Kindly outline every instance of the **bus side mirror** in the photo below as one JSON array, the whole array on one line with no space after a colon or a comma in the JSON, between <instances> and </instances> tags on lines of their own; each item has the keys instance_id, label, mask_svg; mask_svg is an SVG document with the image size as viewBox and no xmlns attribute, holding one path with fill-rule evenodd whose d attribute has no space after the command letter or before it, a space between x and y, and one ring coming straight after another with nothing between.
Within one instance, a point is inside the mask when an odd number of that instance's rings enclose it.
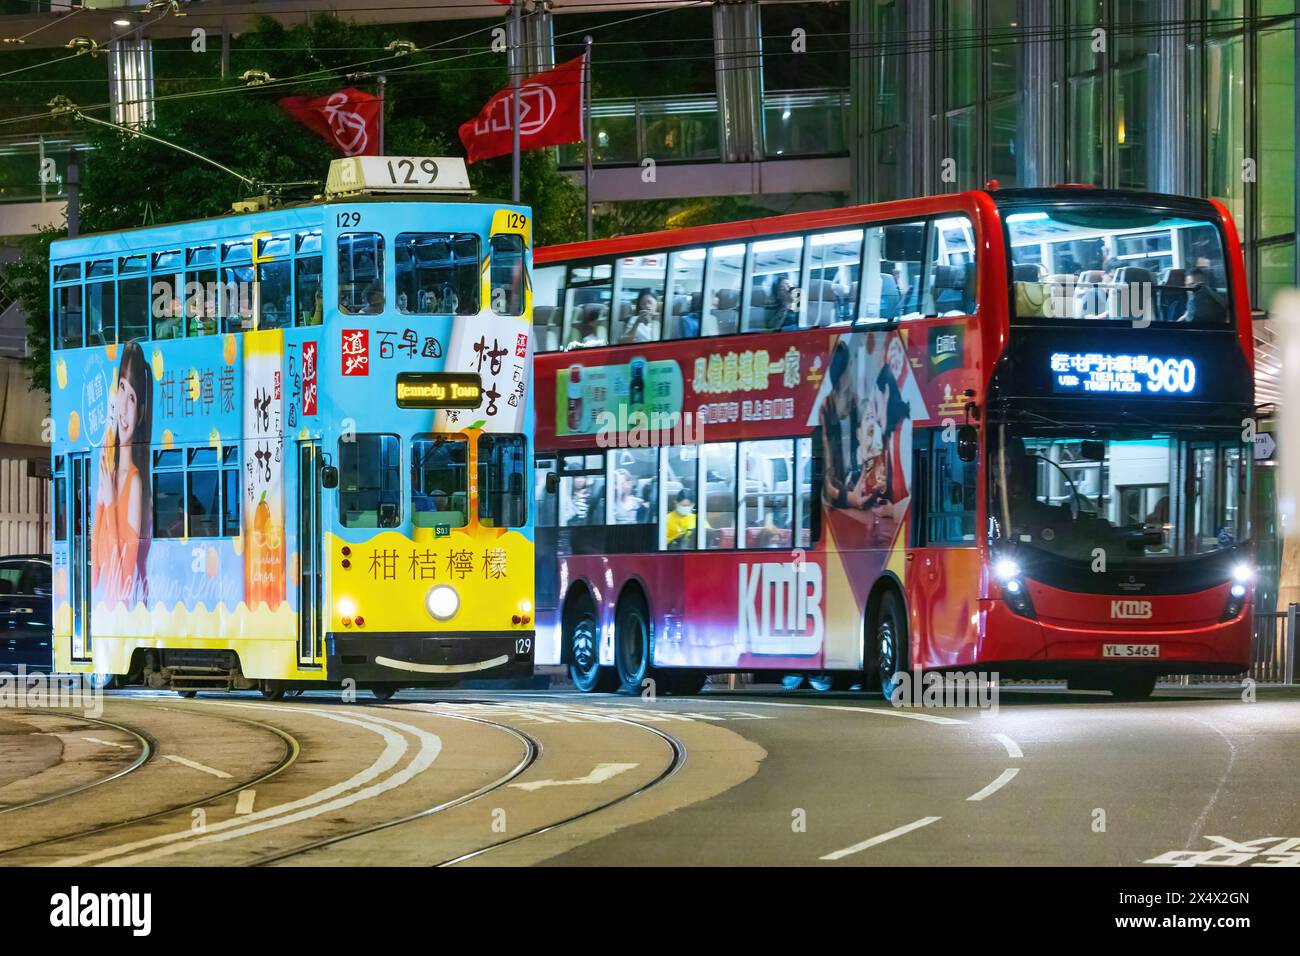
<instances>
[{"instance_id":1,"label":"bus side mirror","mask_svg":"<svg viewBox=\"0 0 1300 956\"><path fill-rule=\"evenodd\" d=\"M545 479L545 492L548 494L555 494L558 490L558 475L554 472L547 472Z\"/></svg>"},{"instance_id":2,"label":"bus side mirror","mask_svg":"<svg viewBox=\"0 0 1300 956\"><path fill-rule=\"evenodd\" d=\"M978 450L978 434L976 428L972 425L967 424L960 427L957 432L957 453L960 460L964 462L971 462L976 459Z\"/></svg>"},{"instance_id":3,"label":"bus side mirror","mask_svg":"<svg viewBox=\"0 0 1300 956\"><path fill-rule=\"evenodd\" d=\"M320 480L322 488L327 489L335 489L338 485L338 472L337 467L330 465L323 465L320 470Z\"/></svg>"}]
</instances>

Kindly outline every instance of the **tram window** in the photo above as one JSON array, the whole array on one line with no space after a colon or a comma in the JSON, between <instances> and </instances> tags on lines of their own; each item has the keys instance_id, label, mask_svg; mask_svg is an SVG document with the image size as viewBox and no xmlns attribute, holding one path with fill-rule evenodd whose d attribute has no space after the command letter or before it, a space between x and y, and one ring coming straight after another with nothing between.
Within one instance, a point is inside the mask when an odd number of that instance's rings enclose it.
<instances>
[{"instance_id":1,"label":"tram window","mask_svg":"<svg viewBox=\"0 0 1300 956\"><path fill-rule=\"evenodd\" d=\"M794 443L792 439L745 442L741 444L741 509L743 548L791 548L794 540Z\"/></svg>"},{"instance_id":2,"label":"tram window","mask_svg":"<svg viewBox=\"0 0 1300 956\"><path fill-rule=\"evenodd\" d=\"M597 263L570 267L565 291L566 303L562 340L565 349L608 345L613 269L612 263Z\"/></svg>"},{"instance_id":3,"label":"tram window","mask_svg":"<svg viewBox=\"0 0 1300 956\"><path fill-rule=\"evenodd\" d=\"M184 274L179 272L174 274L160 274L156 272L152 278L150 289L151 301L150 305L155 339L166 339L179 338L184 335Z\"/></svg>"},{"instance_id":4,"label":"tram window","mask_svg":"<svg viewBox=\"0 0 1300 956\"><path fill-rule=\"evenodd\" d=\"M289 256L292 251L292 236L286 233L264 237L260 240L258 248L258 259L272 257Z\"/></svg>"},{"instance_id":5,"label":"tram window","mask_svg":"<svg viewBox=\"0 0 1300 956\"><path fill-rule=\"evenodd\" d=\"M497 314L515 316L523 314L525 285L524 242L521 235L496 235L491 238L491 260L490 279L492 311Z\"/></svg>"},{"instance_id":6,"label":"tram window","mask_svg":"<svg viewBox=\"0 0 1300 956\"><path fill-rule=\"evenodd\" d=\"M194 336L216 334L220 307L221 290L217 280L218 273L216 269L199 270L186 273L185 298L185 312L189 335Z\"/></svg>"},{"instance_id":7,"label":"tram window","mask_svg":"<svg viewBox=\"0 0 1300 956\"><path fill-rule=\"evenodd\" d=\"M865 322L894 322L906 316L913 318L919 315L919 288L925 224L921 222L907 222L867 228L865 235L859 319Z\"/></svg>"},{"instance_id":8,"label":"tram window","mask_svg":"<svg viewBox=\"0 0 1300 956\"><path fill-rule=\"evenodd\" d=\"M464 437L455 435L421 435L411 441L411 467L412 519L415 527L431 528L439 526L463 527L467 524L468 504L468 442Z\"/></svg>"},{"instance_id":9,"label":"tram window","mask_svg":"<svg viewBox=\"0 0 1300 956\"><path fill-rule=\"evenodd\" d=\"M550 266L535 269L533 275L533 307L534 339L537 351L550 352L560 350L560 332L563 307L565 266Z\"/></svg>"},{"instance_id":10,"label":"tram window","mask_svg":"<svg viewBox=\"0 0 1300 956\"><path fill-rule=\"evenodd\" d=\"M715 247L710 250L707 268L705 294L702 300L707 306L702 322L702 334L706 336L734 334L739 328L740 305L745 253L745 246L741 244Z\"/></svg>"},{"instance_id":11,"label":"tram window","mask_svg":"<svg viewBox=\"0 0 1300 956\"><path fill-rule=\"evenodd\" d=\"M748 311L744 325L744 332L769 331L798 328L800 320L800 280L803 244L802 236L756 241L753 246L753 260L748 303Z\"/></svg>"},{"instance_id":12,"label":"tram window","mask_svg":"<svg viewBox=\"0 0 1300 956\"><path fill-rule=\"evenodd\" d=\"M87 283L85 287L86 319L86 344L96 346L116 343L117 339L115 297L115 283L106 281Z\"/></svg>"},{"instance_id":13,"label":"tram window","mask_svg":"<svg viewBox=\"0 0 1300 956\"><path fill-rule=\"evenodd\" d=\"M224 330L228 332L239 332L251 330L253 326L253 270L251 265L225 267L222 271L223 281L221 291L221 311L223 316Z\"/></svg>"},{"instance_id":14,"label":"tram window","mask_svg":"<svg viewBox=\"0 0 1300 956\"><path fill-rule=\"evenodd\" d=\"M694 338L700 334L703 309L704 278L706 251L701 248L673 252L669 258L668 275L668 286L664 307L665 317L663 338L667 339Z\"/></svg>"},{"instance_id":15,"label":"tram window","mask_svg":"<svg viewBox=\"0 0 1300 956\"><path fill-rule=\"evenodd\" d=\"M661 332L666 278L667 255L661 253L627 257L619 260L617 290L615 295L616 309L612 332L614 343L625 344L658 341Z\"/></svg>"},{"instance_id":16,"label":"tram window","mask_svg":"<svg viewBox=\"0 0 1300 956\"><path fill-rule=\"evenodd\" d=\"M111 277L114 273L112 259L102 259L90 262L87 267L86 276L89 279Z\"/></svg>"},{"instance_id":17,"label":"tram window","mask_svg":"<svg viewBox=\"0 0 1300 956\"><path fill-rule=\"evenodd\" d=\"M525 483L527 450L525 436L517 434L482 434L478 441L478 518L483 527L502 528L520 527L526 524L527 498Z\"/></svg>"},{"instance_id":18,"label":"tram window","mask_svg":"<svg viewBox=\"0 0 1300 956\"><path fill-rule=\"evenodd\" d=\"M118 279L118 319L120 340L124 342L148 337L150 328L150 309L149 280L145 275Z\"/></svg>"},{"instance_id":19,"label":"tram window","mask_svg":"<svg viewBox=\"0 0 1300 956\"><path fill-rule=\"evenodd\" d=\"M82 346L84 331L84 319L82 305L82 288L79 284L56 288L56 325L58 332L58 343L60 348L77 348Z\"/></svg>"},{"instance_id":20,"label":"tram window","mask_svg":"<svg viewBox=\"0 0 1300 956\"><path fill-rule=\"evenodd\" d=\"M220 533L220 512L219 505L220 483L220 472L214 468L196 468L188 471L186 475L187 492L188 536L192 538L205 537L217 537Z\"/></svg>"},{"instance_id":21,"label":"tram window","mask_svg":"<svg viewBox=\"0 0 1300 956\"><path fill-rule=\"evenodd\" d=\"M189 248L186 253L186 263L187 269L195 269L200 267L217 265L217 254L215 244Z\"/></svg>"},{"instance_id":22,"label":"tram window","mask_svg":"<svg viewBox=\"0 0 1300 956\"><path fill-rule=\"evenodd\" d=\"M340 484L338 493L341 525L351 528L394 528L401 524L401 502L400 441L397 436L385 434L357 434L354 441L339 441Z\"/></svg>"},{"instance_id":23,"label":"tram window","mask_svg":"<svg viewBox=\"0 0 1300 956\"><path fill-rule=\"evenodd\" d=\"M976 278L973 227L964 215L933 220L930 227L923 307L925 316L969 315L975 311L975 288Z\"/></svg>"},{"instance_id":24,"label":"tram window","mask_svg":"<svg viewBox=\"0 0 1300 956\"><path fill-rule=\"evenodd\" d=\"M160 273L174 271L179 271L183 268L181 252L177 250L170 250L153 254L153 272Z\"/></svg>"},{"instance_id":25,"label":"tram window","mask_svg":"<svg viewBox=\"0 0 1300 956\"><path fill-rule=\"evenodd\" d=\"M703 549L708 550L736 548L736 443L730 442L702 445L703 462L702 523L704 530Z\"/></svg>"},{"instance_id":26,"label":"tram window","mask_svg":"<svg viewBox=\"0 0 1300 956\"><path fill-rule=\"evenodd\" d=\"M698 547L697 532L699 499L697 490L699 457L698 449L693 446L673 446L666 450L660 484L662 490L660 548L670 550L693 550Z\"/></svg>"},{"instance_id":27,"label":"tram window","mask_svg":"<svg viewBox=\"0 0 1300 956\"><path fill-rule=\"evenodd\" d=\"M260 312L256 324L258 329L283 328L293 325L292 298L293 272L291 260L258 263L259 296L258 303Z\"/></svg>"},{"instance_id":28,"label":"tram window","mask_svg":"<svg viewBox=\"0 0 1300 956\"><path fill-rule=\"evenodd\" d=\"M809 242L809 273L804 298L805 304L800 325L806 327L820 327L850 323L855 315L857 294L860 286L862 251L864 232L859 229L810 236Z\"/></svg>"},{"instance_id":29,"label":"tram window","mask_svg":"<svg viewBox=\"0 0 1300 956\"><path fill-rule=\"evenodd\" d=\"M221 243L221 254L222 262L228 263L235 262L251 262L252 239L242 239Z\"/></svg>"},{"instance_id":30,"label":"tram window","mask_svg":"<svg viewBox=\"0 0 1300 956\"><path fill-rule=\"evenodd\" d=\"M72 263L70 264L62 264L56 267L55 274L55 281L60 282L80 279L82 274L80 263Z\"/></svg>"},{"instance_id":31,"label":"tram window","mask_svg":"<svg viewBox=\"0 0 1300 956\"><path fill-rule=\"evenodd\" d=\"M153 477L153 538L179 538L185 536L185 517L184 472L180 470L156 472Z\"/></svg>"},{"instance_id":32,"label":"tram window","mask_svg":"<svg viewBox=\"0 0 1300 956\"><path fill-rule=\"evenodd\" d=\"M299 256L313 254L319 255L322 251L321 230L312 230L298 233L296 251Z\"/></svg>"},{"instance_id":33,"label":"tram window","mask_svg":"<svg viewBox=\"0 0 1300 956\"><path fill-rule=\"evenodd\" d=\"M301 257L295 260L295 306L298 318L297 324L301 326L320 326L323 320L322 277L322 256L317 255Z\"/></svg>"},{"instance_id":34,"label":"tram window","mask_svg":"<svg viewBox=\"0 0 1300 956\"><path fill-rule=\"evenodd\" d=\"M55 541L63 541L67 539L67 507L66 503L67 487L67 478L61 475L55 477L53 484L53 508L54 524L53 533Z\"/></svg>"},{"instance_id":35,"label":"tram window","mask_svg":"<svg viewBox=\"0 0 1300 956\"><path fill-rule=\"evenodd\" d=\"M338 237L338 281L340 310L347 314L379 314L384 309L384 239L378 233L348 233Z\"/></svg>"},{"instance_id":36,"label":"tram window","mask_svg":"<svg viewBox=\"0 0 1300 956\"><path fill-rule=\"evenodd\" d=\"M222 535L229 537L237 537L240 532L240 509L241 505L240 474L239 469L227 469L222 472L222 489L223 526Z\"/></svg>"},{"instance_id":37,"label":"tram window","mask_svg":"<svg viewBox=\"0 0 1300 956\"><path fill-rule=\"evenodd\" d=\"M475 315L479 312L480 262L479 239L473 234L403 233L396 238L395 247L397 278L397 308L404 314L438 314Z\"/></svg>"}]
</instances>

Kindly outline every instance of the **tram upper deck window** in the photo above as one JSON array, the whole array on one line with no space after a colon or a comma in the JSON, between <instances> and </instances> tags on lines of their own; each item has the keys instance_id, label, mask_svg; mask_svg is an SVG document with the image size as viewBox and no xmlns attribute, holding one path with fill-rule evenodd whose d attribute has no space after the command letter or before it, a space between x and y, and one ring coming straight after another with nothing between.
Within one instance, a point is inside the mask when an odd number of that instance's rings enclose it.
<instances>
[{"instance_id":1,"label":"tram upper deck window","mask_svg":"<svg viewBox=\"0 0 1300 956\"><path fill-rule=\"evenodd\" d=\"M467 524L468 502L468 441L461 435L421 435L414 438L411 444L411 468L412 516L415 527L463 527Z\"/></svg>"},{"instance_id":2,"label":"tram upper deck window","mask_svg":"<svg viewBox=\"0 0 1300 956\"><path fill-rule=\"evenodd\" d=\"M384 239L379 233L349 233L338 236L338 271L339 309L346 314L378 315L384 309Z\"/></svg>"},{"instance_id":3,"label":"tram upper deck window","mask_svg":"<svg viewBox=\"0 0 1300 956\"><path fill-rule=\"evenodd\" d=\"M479 238L474 234L404 233L398 235L395 242L397 307L402 314L436 314L475 315L479 312L480 264Z\"/></svg>"},{"instance_id":4,"label":"tram upper deck window","mask_svg":"<svg viewBox=\"0 0 1300 956\"><path fill-rule=\"evenodd\" d=\"M351 528L393 528L399 526L401 518L401 502L400 441L397 436L385 434L357 434L354 441L339 441L339 504L341 525Z\"/></svg>"},{"instance_id":5,"label":"tram upper deck window","mask_svg":"<svg viewBox=\"0 0 1300 956\"><path fill-rule=\"evenodd\" d=\"M525 483L527 449L525 436L517 434L482 434L478 442L478 519L483 526L497 528L521 527L526 524L527 498Z\"/></svg>"},{"instance_id":6,"label":"tram upper deck window","mask_svg":"<svg viewBox=\"0 0 1300 956\"><path fill-rule=\"evenodd\" d=\"M84 318L82 302L82 286L78 284L57 287L55 291L56 325L59 348L80 348L83 342L84 330Z\"/></svg>"},{"instance_id":7,"label":"tram upper deck window","mask_svg":"<svg viewBox=\"0 0 1300 956\"><path fill-rule=\"evenodd\" d=\"M184 305L187 334L192 336L213 334L217 331L220 309L221 290L218 279L217 251L214 245L190 248L186 253L185 296Z\"/></svg>"},{"instance_id":8,"label":"tram upper deck window","mask_svg":"<svg viewBox=\"0 0 1300 956\"><path fill-rule=\"evenodd\" d=\"M115 283L109 279L99 281L86 282L84 297L86 313L86 345L103 345L117 343ZM112 260L103 260L89 265L88 276L112 274Z\"/></svg>"},{"instance_id":9,"label":"tram upper deck window","mask_svg":"<svg viewBox=\"0 0 1300 956\"><path fill-rule=\"evenodd\" d=\"M294 262L295 278L295 310L297 314L297 324L303 326L320 326L323 321L321 233L318 229L309 232L299 233L297 239L297 257Z\"/></svg>"},{"instance_id":10,"label":"tram upper deck window","mask_svg":"<svg viewBox=\"0 0 1300 956\"><path fill-rule=\"evenodd\" d=\"M515 316L523 314L524 307L525 283L524 241L522 235L512 234L495 235L490 239L491 251L490 282L492 311L497 314Z\"/></svg>"},{"instance_id":11,"label":"tram upper deck window","mask_svg":"<svg viewBox=\"0 0 1300 956\"><path fill-rule=\"evenodd\" d=\"M1227 324L1230 313L1228 279L1219 226L1212 221L1127 206L1070 206L1038 210L1016 211L1004 217L1012 267L1013 305L1016 318L1032 320L1117 320L1142 326L1151 322L1219 326Z\"/></svg>"}]
</instances>

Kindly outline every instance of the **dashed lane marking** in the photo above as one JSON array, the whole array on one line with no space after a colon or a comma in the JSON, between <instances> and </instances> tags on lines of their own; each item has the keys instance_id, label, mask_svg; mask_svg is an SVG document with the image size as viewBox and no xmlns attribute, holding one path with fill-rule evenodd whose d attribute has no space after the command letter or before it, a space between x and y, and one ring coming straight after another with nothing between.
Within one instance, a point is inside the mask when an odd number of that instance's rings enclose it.
<instances>
[{"instance_id":1,"label":"dashed lane marking","mask_svg":"<svg viewBox=\"0 0 1300 956\"><path fill-rule=\"evenodd\" d=\"M208 766L181 756L168 754L163 755L164 759L168 760L180 765L209 774L221 779L227 779L231 778L231 774Z\"/></svg>"},{"instance_id":2,"label":"dashed lane marking","mask_svg":"<svg viewBox=\"0 0 1300 956\"><path fill-rule=\"evenodd\" d=\"M966 801L981 801L995 793L1017 776L1020 768L1007 768L996 779L976 793L968 797Z\"/></svg>"},{"instance_id":3,"label":"dashed lane marking","mask_svg":"<svg viewBox=\"0 0 1300 956\"><path fill-rule=\"evenodd\" d=\"M1007 735L1002 733L993 734L994 739L998 740L1004 747L1009 757L1016 759L1023 757L1023 753L1017 742Z\"/></svg>"},{"instance_id":4,"label":"dashed lane marking","mask_svg":"<svg viewBox=\"0 0 1300 956\"><path fill-rule=\"evenodd\" d=\"M241 790L238 795L236 807L235 811L236 815L245 815L253 812L256 795L256 790L252 789Z\"/></svg>"},{"instance_id":5,"label":"dashed lane marking","mask_svg":"<svg viewBox=\"0 0 1300 956\"><path fill-rule=\"evenodd\" d=\"M938 816L927 816L882 834L870 838L852 846L824 855L819 858L824 861L835 861L860 852L929 825L942 819Z\"/></svg>"}]
</instances>

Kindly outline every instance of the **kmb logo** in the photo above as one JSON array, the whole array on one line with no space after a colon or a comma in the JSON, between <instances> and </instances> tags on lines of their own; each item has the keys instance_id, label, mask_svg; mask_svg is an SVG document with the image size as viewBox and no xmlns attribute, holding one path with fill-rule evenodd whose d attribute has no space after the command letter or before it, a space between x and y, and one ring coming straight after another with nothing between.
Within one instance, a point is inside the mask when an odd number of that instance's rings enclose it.
<instances>
[{"instance_id":1,"label":"kmb logo","mask_svg":"<svg viewBox=\"0 0 1300 956\"><path fill-rule=\"evenodd\" d=\"M1144 620L1152 618L1152 605L1151 601L1135 600L1111 600L1111 619Z\"/></svg>"}]
</instances>

